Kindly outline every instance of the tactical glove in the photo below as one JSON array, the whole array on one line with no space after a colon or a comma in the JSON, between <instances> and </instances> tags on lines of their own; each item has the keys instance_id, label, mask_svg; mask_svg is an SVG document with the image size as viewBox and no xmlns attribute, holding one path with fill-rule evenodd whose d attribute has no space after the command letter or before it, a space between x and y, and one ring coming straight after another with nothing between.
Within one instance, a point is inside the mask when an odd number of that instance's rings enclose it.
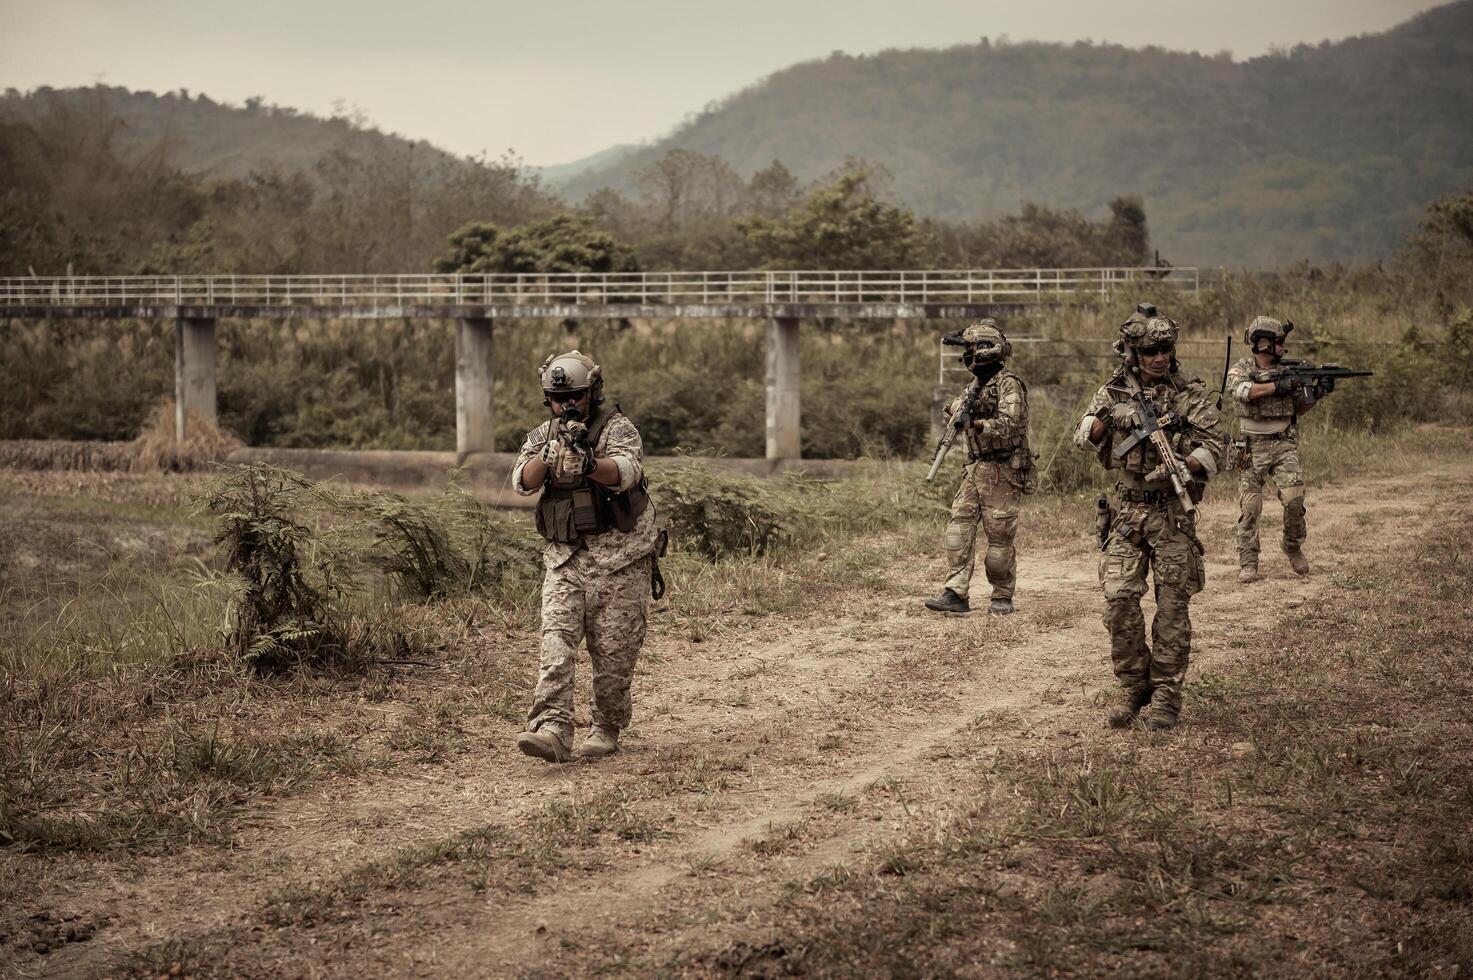
<instances>
[{"instance_id":1,"label":"tactical glove","mask_svg":"<svg viewBox=\"0 0 1473 980\"><path fill-rule=\"evenodd\" d=\"M1146 475L1145 480L1149 482L1170 481L1172 468L1166 462L1162 462ZM1173 454L1176 465L1187 478L1194 478L1190 470L1186 465L1185 461Z\"/></svg>"},{"instance_id":2,"label":"tactical glove","mask_svg":"<svg viewBox=\"0 0 1473 980\"><path fill-rule=\"evenodd\" d=\"M551 463L551 468L556 478L561 481L570 481L586 475L594 468L594 461L589 453L560 440L555 460Z\"/></svg>"},{"instance_id":3,"label":"tactical glove","mask_svg":"<svg viewBox=\"0 0 1473 980\"><path fill-rule=\"evenodd\" d=\"M1316 380L1315 393L1317 398L1322 398L1332 392L1335 387L1335 381L1333 377L1323 377Z\"/></svg>"},{"instance_id":4,"label":"tactical glove","mask_svg":"<svg viewBox=\"0 0 1473 980\"><path fill-rule=\"evenodd\" d=\"M1139 413L1134 403L1129 401L1121 401L1113 404L1109 409L1108 418L1113 428L1124 432L1130 432L1141 424Z\"/></svg>"},{"instance_id":5,"label":"tactical glove","mask_svg":"<svg viewBox=\"0 0 1473 980\"><path fill-rule=\"evenodd\" d=\"M556 461L560 449L561 443L554 433L553 435L544 442L538 454L542 462L551 468Z\"/></svg>"},{"instance_id":6,"label":"tactical glove","mask_svg":"<svg viewBox=\"0 0 1473 980\"><path fill-rule=\"evenodd\" d=\"M1302 381L1298 377L1278 377L1274 382L1274 394L1279 396L1298 395L1302 392L1303 386Z\"/></svg>"}]
</instances>

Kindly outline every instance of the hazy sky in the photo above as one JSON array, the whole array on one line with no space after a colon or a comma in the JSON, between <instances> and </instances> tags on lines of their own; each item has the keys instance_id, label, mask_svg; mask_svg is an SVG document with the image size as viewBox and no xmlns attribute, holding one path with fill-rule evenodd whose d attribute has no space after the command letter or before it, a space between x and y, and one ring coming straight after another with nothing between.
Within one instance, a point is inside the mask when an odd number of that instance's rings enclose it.
<instances>
[{"instance_id":1,"label":"hazy sky","mask_svg":"<svg viewBox=\"0 0 1473 980\"><path fill-rule=\"evenodd\" d=\"M292 0L0 0L0 87L73 86L97 83L164 92L181 88L238 104L251 95L327 116L337 99L362 109L377 126L463 154L515 150L531 165L566 162L616 144L660 137L691 113L787 65L842 50L855 54L895 47L939 47L1006 35L1014 40L1070 41L1088 39L1253 57L1271 48L1384 30L1435 4L1413 0L922 0L740 0L718 3L701 0L528 0L513 3L500 0Z\"/></svg>"}]
</instances>

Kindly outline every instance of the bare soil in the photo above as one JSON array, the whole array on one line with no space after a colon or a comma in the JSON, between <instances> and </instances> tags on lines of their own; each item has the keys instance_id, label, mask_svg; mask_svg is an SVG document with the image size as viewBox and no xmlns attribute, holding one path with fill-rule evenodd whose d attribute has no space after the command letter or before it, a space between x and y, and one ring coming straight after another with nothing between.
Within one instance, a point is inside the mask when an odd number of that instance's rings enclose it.
<instances>
[{"instance_id":1,"label":"bare soil","mask_svg":"<svg viewBox=\"0 0 1473 980\"><path fill-rule=\"evenodd\" d=\"M393 682L414 697L364 698L323 725L351 725L368 746L390 738L417 717L435 750L388 767L368 765L323 777L302 792L255 800L232 826L228 839L153 853L35 854L0 851L0 873L13 881L0 927L0 958L8 975L459 976L578 975L592 970L782 976L783 951L765 950L742 928L745 916L770 918L786 887L898 844L916 809L959 806L947 789L956 756L983 757L1101 737L1103 696L1111 684L1092 541L1070 524L1031 528L1019 562L1018 613L1007 618L939 616L920 606L943 576L939 544L916 552L901 536L877 543L888 559L861 583L789 613L744 617L710 636L657 609L635 688L636 720L617 755L595 764L546 765L516 752L517 722L503 711L466 709L490 683L483 647L535 664L535 636L479 625L435 668L409 668ZM1201 519L1209 560L1209 587L1193 602L1194 672L1232 662L1247 627L1272 612L1347 600L1335 581L1397 554L1420 522L1450 506L1469 507L1473 459L1428 460L1418 472L1310 488L1310 577L1295 577L1274 545L1279 527L1271 505L1264 519L1263 582L1239 586L1231 541L1232 501L1210 501ZM1206 744L1192 732L1194 691L1188 690L1183 728L1163 736L1130 730L1106 737L1150 743L1189 766Z\"/></svg>"}]
</instances>

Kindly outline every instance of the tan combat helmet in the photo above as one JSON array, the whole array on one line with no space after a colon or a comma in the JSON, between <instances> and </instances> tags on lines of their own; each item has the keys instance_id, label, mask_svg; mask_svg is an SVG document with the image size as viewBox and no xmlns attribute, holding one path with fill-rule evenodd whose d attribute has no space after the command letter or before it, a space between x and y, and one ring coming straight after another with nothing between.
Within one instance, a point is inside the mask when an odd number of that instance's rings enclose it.
<instances>
[{"instance_id":1,"label":"tan combat helmet","mask_svg":"<svg viewBox=\"0 0 1473 980\"><path fill-rule=\"evenodd\" d=\"M994 319L989 317L980 320L964 329L960 335L960 341L970 349L974 363L988 364L1006 361L1011 355L1011 344Z\"/></svg>"},{"instance_id":2,"label":"tan combat helmet","mask_svg":"<svg viewBox=\"0 0 1473 980\"><path fill-rule=\"evenodd\" d=\"M1270 339L1275 342L1286 341L1288 335L1294 328L1292 322L1286 320L1282 321L1266 316L1256 316L1244 330L1244 340L1250 350L1256 352L1257 339Z\"/></svg>"},{"instance_id":3,"label":"tan combat helmet","mask_svg":"<svg viewBox=\"0 0 1473 980\"><path fill-rule=\"evenodd\" d=\"M1120 327L1120 344L1133 353L1135 349L1162 346L1175 347L1179 336L1179 324L1150 304L1139 304L1128 319Z\"/></svg>"},{"instance_id":4,"label":"tan combat helmet","mask_svg":"<svg viewBox=\"0 0 1473 980\"><path fill-rule=\"evenodd\" d=\"M539 370L541 383L546 396L558 392L580 392L591 389L591 404L596 405L602 401L602 389L603 381L601 369L589 356L575 349L566 353L550 356L543 362Z\"/></svg>"}]
</instances>

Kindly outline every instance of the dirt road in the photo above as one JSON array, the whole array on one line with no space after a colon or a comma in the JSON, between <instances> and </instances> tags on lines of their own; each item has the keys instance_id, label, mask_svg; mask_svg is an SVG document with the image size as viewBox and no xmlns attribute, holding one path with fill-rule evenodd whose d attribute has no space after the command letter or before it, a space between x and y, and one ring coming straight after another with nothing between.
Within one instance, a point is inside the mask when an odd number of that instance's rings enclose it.
<instances>
[{"instance_id":1,"label":"dirt road","mask_svg":"<svg viewBox=\"0 0 1473 980\"><path fill-rule=\"evenodd\" d=\"M442 761L338 775L308 793L262 805L241 822L229 848L202 845L161 857L55 859L42 894L26 898L27 910L96 924L95 936L45 953L19 950L10 970L21 976L97 975L124 971L274 975L567 975L598 961L658 963L696 948L717 954L740 938L741 909L770 907L788 882L885 847L890 813L946 804L947 753L960 743L1011 748L1101 727L1100 698L1110 682L1092 542L1077 533L1021 554L1016 616L939 617L919 605L942 577L940 549L908 554L899 543L878 574L798 615L755 616L707 638L657 613L636 689L637 721L621 753L596 765L547 766L516 754L513 723L483 712L457 723L465 737ZM1273 547L1264 554L1265 581L1246 587L1236 583L1229 502L1210 504L1203 517L1210 583L1193 604L1195 672L1233 657L1234 629L1266 605L1278 609L1340 596L1333 579L1397 547L1401 524L1428 512L1437 495L1467 497L1473 462L1462 458L1409 478L1366 478L1310 491L1312 576L1296 579ZM479 679L446 669L417 672L408 683L442 691L446 704L474 694ZM1182 729L1164 736L1129 730L1118 738L1155 741L1189 759L1194 743L1190 689ZM389 725L402 709L391 700L370 707ZM1267 507L1264 541L1274 542L1278 525ZM1049 541L1051 529L1034 526L1032 541ZM489 629L477 642L502 642Z\"/></svg>"}]
</instances>

